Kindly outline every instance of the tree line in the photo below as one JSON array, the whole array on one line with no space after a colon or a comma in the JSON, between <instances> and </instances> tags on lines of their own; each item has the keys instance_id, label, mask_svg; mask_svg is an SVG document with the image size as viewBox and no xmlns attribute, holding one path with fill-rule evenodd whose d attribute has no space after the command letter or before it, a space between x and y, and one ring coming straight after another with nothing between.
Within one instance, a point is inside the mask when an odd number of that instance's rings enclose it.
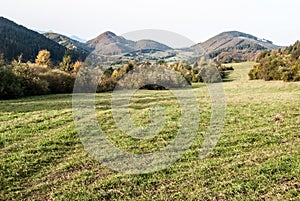
<instances>
[{"instance_id":1,"label":"tree line","mask_svg":"<svg viewBox=\"0 0 300 201\"><path fill-rule=\"evenodd\" d=\"M260 79L268 81L271 80L295 81L300 81L300 41L297 41L295 44L290 46L283 50L281 49L272 51L266 50L258 54L256 60L257 64L251 69L249 73L249 77L251 80L256 79Z\"/></svg>"},{"instance_id":2,"label":"tree line","mask_svg":"<svg viewBox=\"0 0 300 201\"><path fill-rule=\"evenodd\" d=\"M51 60L51 53L47 50L41 50L38 53L34 62L23 62L22 54L16 59L9 63L6 62L4 56L0 54L0 99L9 99L27 96L66 93L72 93L76 77L79 72L83 74L88 74L88 68L81 68L85 64L80 61L73 61L72 56L67 49L61 62L56 66ZM193 65L183 62L179 62L171 64L164 61L159 61L153 65L150 62L138 63L131 61L119 67L112 66L105 70L101 78L96 80L97 84L96 92L113 91L117 84L122 87L128 87L131 82L131 86L133 86L145 89L165 89L169 87L161 86L163 82L166 86L173 87L181 87L187 84L189 85L194 82L213 82L220 81L219 77L223 78L227 75L225 71L228 70L220 65L216 68L212 68L212 63L202 58L200 61ZM148 84L142 80L147 76L151 79L155 77L158 84ZM77 76L81 78L82 86L91 81L89 76ZM130 73L135 71L145 75L139 77L132 73ZM169 73L168 69L178 72L178 74ZM153 68L159 64L159 69Z\"/></svg>"},{"instance_id":3,"label":"tree line","mask_svg":"<svg viewBox=\"0 0 300 201\"><path fill-rule=\"evenodd\" d=\"M23 58L22 54L16 59L9 63L7 63L2 53L0 56L0 99L9 99L22 97L26 96L41 95L49 94L66 93L71 93L73 89L76 73L82 64L80 61L72 62L71 56L67 50L62 62L58 66L54 66L50 58L52 54L47 50L41 50L36 57L35 62L23 62Z\"/></svg>"}]
</instances>

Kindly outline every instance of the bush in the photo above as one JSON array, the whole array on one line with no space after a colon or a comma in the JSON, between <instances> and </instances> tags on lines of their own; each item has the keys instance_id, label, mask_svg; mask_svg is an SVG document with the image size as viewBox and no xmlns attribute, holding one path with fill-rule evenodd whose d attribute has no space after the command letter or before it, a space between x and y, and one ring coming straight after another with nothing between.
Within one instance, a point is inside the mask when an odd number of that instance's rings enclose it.
<instances>
[{"instance_id":1,"label":"bush","mask_svg":"<svg viewBox=\"0 0 300 201\"><path fill-rule=\"evenodd\" d=\"M49 92L48 88L48 84L47 81L40 79L40 78L33 68L32 68L26 63L18 63L14 62L13 65L13 72L18 79L21 84L21 88L22 88L24 96L41 95L47 94Z\"/></svg>"},{"instance_id":2,"label":"bush","mask_svg":"<svg viewBox=\"0 0 300 201\"><path fill-rule=\"evenodd\" d=\"M40 78L48 83L48 87L49 91L51 94L64 93L72 93L75 80L75 78L71 75L65 72L58 69L53 69L39 75Z\"/></svg>"},{"instance_id":3,"label":"bush","mask_svg":"<svg viewBox=\"0 0 300 201\"><path fill-rule=\"evenodd\" d=\"M0 99L9 99L21 97L23 96L23 91L21 85L21 83L16 75L13 73L12 68L11 66L1 66L0 69Z\"/></svg>"},{"instance_id":4,"label":"bush","mask_svg":"<svg viewBox=\"0 0 300 201\"><path fill-rule=\"evenodd\" d=\"M299 59L300 53L300 42L296 42L293 46L288 47L284 50L270 51L265 51L261 53L257 56L257 60L259 64L254 66L250 71L248 75L250 79L262 79L267 81L270 80L298 81L300 81L300 63Z\"/></svg>"},{"instance_id":5,"label":"bush","mask_svg":"<svg viewBox=\"0 0 300 201\"><path fill-rule=\"evenodd\" d=\"M299 59L296 63L283 73L282 79L285 81L300 81L300 62Z\"/></svg>"}]
</instances>

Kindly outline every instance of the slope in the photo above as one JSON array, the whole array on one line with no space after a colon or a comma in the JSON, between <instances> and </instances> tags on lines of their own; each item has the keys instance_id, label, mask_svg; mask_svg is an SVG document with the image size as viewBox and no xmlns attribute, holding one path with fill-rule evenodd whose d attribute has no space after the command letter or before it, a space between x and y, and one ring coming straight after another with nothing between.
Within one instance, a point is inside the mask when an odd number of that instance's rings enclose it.
<instances>
[{"instance_id":1,"label":"slope","mask_svg":"<svg viewBox=\"0 0 300 201\"><path fill-rule=\"evenodd\" d=\"M61 60L65 52L66 48L60 45L40 34L15 23L3 17L0 17L0 54L3 54L4 58L8 61L15 59L22 54L25 61L34 61L37 54L39 50L46 49L51 52L51 57L54 62L57 62Z\"/></svg>"}]
</instances>

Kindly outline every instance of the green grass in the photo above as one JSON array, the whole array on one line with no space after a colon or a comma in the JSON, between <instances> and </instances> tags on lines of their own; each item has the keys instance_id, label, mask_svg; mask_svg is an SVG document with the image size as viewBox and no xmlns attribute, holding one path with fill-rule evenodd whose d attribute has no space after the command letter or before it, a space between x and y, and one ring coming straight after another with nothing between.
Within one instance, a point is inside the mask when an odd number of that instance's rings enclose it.
<instances>
[{"instance_id":1,"label":"green grass","mask_svg":"<svg viewBox=\"0 0 300 201\"><path fill-rule=\"evenodd\" d=\"M0 200L300 200L300 83L286 83L279 81L248 81L247 73L254 63L234 64L235 70L224 84L227 104L227 115L224 129L221 137L213 152L203 159L198 158L204 135L208 127L210 119L210 105L206 87L202 84L195 84L193 88L197 95L201 112L198 116L201 120L199 132L190 150L178 161L166 169L151 174L127 175L113 171L92 159L84 149L75 129L72 113L72 95L57 95L33 97L18 100L0 101L0 147L1 151L0 164ZM139 91L131 100L130 110L134 122L140 126L149 123L149 108L155 105L161 105L165 107L166 114L166 124L161 133L151 139L139 140L127 136L115 127L111 110L111 93L97 94L96 109L98 118L109 139L121 148L134 153L146 153L158 150L170 142L174 137L178 128L179 106L174 96L167 91Z\"/></svg>"}]
</instances>

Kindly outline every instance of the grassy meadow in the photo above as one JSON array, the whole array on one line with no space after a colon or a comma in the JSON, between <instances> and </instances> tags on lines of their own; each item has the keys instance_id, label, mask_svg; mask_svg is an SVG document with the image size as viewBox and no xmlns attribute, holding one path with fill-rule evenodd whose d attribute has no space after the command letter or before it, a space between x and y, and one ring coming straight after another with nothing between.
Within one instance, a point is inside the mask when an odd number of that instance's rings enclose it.
<instances>
[{"instance_id":1,"label":"grassy meadow","mask_svg":"<svg viewBox=\"0 0 300 201\"><path fill-rule=\"evenodd\" d=\"M181 159L166 169L156 172L147 174L129 175L113 171L91 158L84 148L76 132L73 120L72 107L72 94L30 97L16 100L0 101L0 200L300 200L300 82L289 83L278 81L249 80L247 75L254 63L244 63L242 64L232 64L235 70L223 84L225 90L227 103L225 127L215 149L204 159L199 158L204 135L208 128L210 120L210 98L204 84L194 84L193 87L199 103L200 111L199 116L200 120L199 131L192 147ZM155 137L144 140L135 139L127 136L118 129L114 123L111 107L111 93L102 93L96 95L96 107L97 117L103 130L107 132L107 137L119 147L133 153L147 153L159 150L175 137L179 125L179 106L174 96L169 91L155 91L139 90L130 101L130 111L134 122L139 125L144 125L150 122L149 108L155 105L165 106L166 116L166 124L160 133Z\"/></svg>"}]
</instances>

